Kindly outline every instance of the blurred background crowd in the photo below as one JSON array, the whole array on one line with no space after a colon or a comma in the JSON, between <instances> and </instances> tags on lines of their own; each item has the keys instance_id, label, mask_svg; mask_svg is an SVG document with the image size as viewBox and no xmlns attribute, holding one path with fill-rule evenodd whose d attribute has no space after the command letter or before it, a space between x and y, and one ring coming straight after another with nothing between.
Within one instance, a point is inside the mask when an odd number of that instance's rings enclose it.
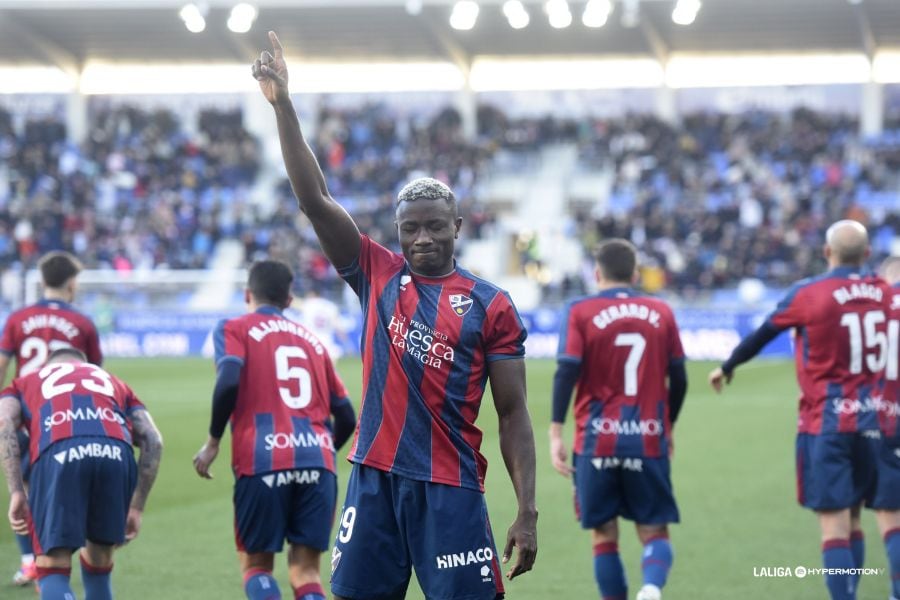
<instances>
[{"instance_id":1,"label":"blurred background crowd","mask_svg":"<svg viewBox=\"0 0 900 600\"><path fill-rule=\"evenodd\" d=\"M401 185L412 177L429 174L450 184L458 196L464 221L463 241L494 235L497 211L479 185L492 174L500 157L516 156L522 166L539 159L542 149L557 144L577 147L580 171L608 173L611 182L604 202L574 204L569 218L587 256L597 241L614 236L629 238L639 247L645 267L655 270L656 286L679 291L733 287L748 277L777 288L823 269L820 251L824 226L842 217L856 218L869 226L876 258L889 254L900 233L900 180L900 123L889 120L882 136L863 140L855 118L800 109L787 114L753 111L731 114L697 113L684 116L679 126L640 114L613 119L509 118L497 106L479 106L477 137L465 137L459 113L449 107L427 116L400 117L384 104L366 104L350 109L320 105L311 140L334 197L351 210L361 229L386 245L395 245L393 198ZM271 186L269 202L252 201L261 166L261 143L244 128L240 111L204 110L189 128L170 112L125 105L92 110L87 143L72 145L61 119L45 117L16 124L16 116L0 108L0 269L11 274L33 266L40 254L57 248L72 251L90 268L129 270L208 268L220 240L239 240L247 261L267 254L289 261L297 269L299 292L315 290L327 296L340 295L341 284L320 250L283 177ZM576 281L568 292L586 288Z\"/></svg>"}]
</instances>

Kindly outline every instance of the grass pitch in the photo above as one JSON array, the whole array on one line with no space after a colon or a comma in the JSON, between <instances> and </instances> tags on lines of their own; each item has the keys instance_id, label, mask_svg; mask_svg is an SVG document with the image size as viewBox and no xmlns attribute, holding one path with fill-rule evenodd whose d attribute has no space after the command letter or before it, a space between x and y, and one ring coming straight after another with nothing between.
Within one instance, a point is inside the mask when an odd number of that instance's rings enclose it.
<instances>
[{"instance_id":1,"label":"grass pitch","mask_svg":"<svg viewBox=\"0 0 900 600\"><path fill-rule=\"evenodd\" d=\"M791 365L784 362L756 362L739 369L734 382L722 397L717 397L704 382L711 363L689 364L690 387L686 404L675 430L674 484L683 522L671 529L676 562L664 595L669 600L770 599L811 600L826 597L822 577L758 577L766 567L821 567L817 524L813 514L795 503L793 458L797 390ZM150 499L139 538L118 553L113 584L118 600L238 599L243 597L232 535L231 478L228 452L223 452L213 468L214 481L203 481L195 475L190 460L205 438L214 373L211 362L198 359L109 360L107 368L128 382L148 405L164 435L165 449L160 475ZM553 361L528 361L529 400L535 427L538 457L539 552L535 570L506 585L509 599L542 600L556 596L581 600L599 597L593 578L589 533L581 530L574 519L571 483L550 468L547 433ZM500 549L516 511L515 497L498 450L496 416L488 393L479 423L485 434L483 448L489 460L487 498ZM35 598L33 589L14 588L9 582L18 563L17 549L9 528L0 523L0 599ZM631 598L640 586L640 549L630 524L622 524L620 547L629 577ZM864 514L868 567L885 568L884 550L871 514ZM860 600L888 598L888 575L862 577ZM360 396L360 364L353 359L340 362L339 370L355 402ZM288 590L283 556L278 558L276 573L284 592ZM341 500L350 465L340 461ZM82 598L76 560L72 576L78 598ZM5 515L7 500L5 484L0 491L0 505ZM413 582L408 599L423 598ZM327 583L329 563L323 556L323 576Z\"/></svg>"}]
</instances>

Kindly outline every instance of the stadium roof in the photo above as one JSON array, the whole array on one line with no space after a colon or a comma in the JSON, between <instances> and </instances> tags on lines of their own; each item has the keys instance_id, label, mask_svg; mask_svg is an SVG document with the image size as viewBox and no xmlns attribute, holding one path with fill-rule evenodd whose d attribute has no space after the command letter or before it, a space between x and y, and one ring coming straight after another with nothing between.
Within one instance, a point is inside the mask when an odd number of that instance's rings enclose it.
<instances>
[{"instance_id":1,"label":"stadium roof","mask_svg":"<svg viewBox=\"0 0 900 600\"><path fill-rule=\"evenodd\" d=\"M512 30L502 12L502 0L478 0L481 8L475 28L461 32L449 27L452 0L411 0L409 5L422 4L420 11L407 11L408 0L255 0L258 16L249 34L234 34L224 24L235 1L216 0L194 1L208 7L206 31L196 34L187 31L178 14L184 0L0 0L0 63L54 65L70 70L80 70L87 61L160 62L248 62L266 45L265 31L275 29L292 55L315 60L446 60L465 65L477 56L642 56L665 60L671 53L793 52L801 51L862 52L871 57L878 48L900 48L900 0L705 0L695 22L687 27L672 23L671 15L675 0L640 0L639 25L624 27L621 17L629 0L614 0L614 10L606 26L594 30L581 25L580 16L586 0L570 0L574 21L566 30L550 27L541 1L522 0L532 17L528 28Z\"/></svg>"}]
</instances>

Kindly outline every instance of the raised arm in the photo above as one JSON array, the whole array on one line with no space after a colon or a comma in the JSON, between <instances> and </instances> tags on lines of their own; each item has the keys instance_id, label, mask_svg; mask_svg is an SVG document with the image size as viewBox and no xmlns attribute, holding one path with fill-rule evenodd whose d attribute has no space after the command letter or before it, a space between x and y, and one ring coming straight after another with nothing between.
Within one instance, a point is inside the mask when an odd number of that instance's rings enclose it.
<instances>
[{"instance_id":1,"label":"raised arm","mask_svg":"<svg viewBox=\"0 0 900 600\"><path fill-rule=\"evenodd\" d=\"M24 534L28 532L27 517L28 511L24 484L21 471L21 453L16 431L21 423L21 410L18 400L11 396L5 396L0 399L0 459L7 482L10 499L8 515L12 529L19 534Z\"/></svg>"},{"instance_id":2,"label":"raised arm","mask_svg":"<svg viewBox=\"0 0 900 600\"><path fill-rule=\"evenodd\" d=\"M499 420L499 432L501 451L514 488L518 503L518 513L515 521L508 531L507 542L503 552L503 562L509 561L514 545L519 550L517 560L506 576L511 579L532 569L537 553L536 527L537 515L535 500L535 447L532 426L526 403L525 368L523 358L511 358L489 362L489 379Z\"/></svg>"},{"instance_id":3,"label":"raised arm","mask_svg":"<svg viewBox=\"0 0 900 600\"><path fill-rule=\"evenodd\" d=\"M126 540L134 539L140 530L141 518L148 496L157 476L161 459L162 449L162 437L151 416L148 411L141 409L133 411L131 418L135 446L140 449L140 456L138 462L138 478L136 487L131 501L126 528Z\"/></svg>"},{"instance_id":4,"label":"raised arm","mask_svg":"<svg viewBox=\"0 0 900 600\"><path fill-rule=\"evenodd\" d=\"M302 135L298 117L291 101L288 89L288 73L283 54L283 48L275 33L270 31L268 35L273 48L274 55L264 50L253 66L253 76L259 83L261 91L274 108L283 158L291 184L301 209L311 221L325 254L336 268L347 267L358 257L360 249L359 230L350 215L329 194L324 176L313 153Z\"/></svg>"}]
</instances>

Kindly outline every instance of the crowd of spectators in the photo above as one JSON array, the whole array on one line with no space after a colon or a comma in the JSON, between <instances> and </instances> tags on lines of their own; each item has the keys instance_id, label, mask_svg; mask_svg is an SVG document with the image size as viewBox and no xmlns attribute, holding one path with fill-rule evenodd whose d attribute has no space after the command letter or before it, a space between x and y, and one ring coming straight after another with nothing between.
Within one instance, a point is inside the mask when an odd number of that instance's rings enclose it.
<instances>
[{"instance_id":1,"label":"crowd of spectators","mask_svg":"<svg viewBox=\"0 0 900 600\"><path fill-rule=\"evenodd\" d=\"M168 111L148 112L130 107L96 111L92 117L87 141L80 148L69 142L62 121L51 117L29 121L19 136L12 130L10 114L0 111L0 266L32 266L39 255L54 248L73 251L88 267L124 270L158 268L204 268L215 241L236 231L240 220L251 226L243 210L248 190L258 171L257 143L240 125L239 115L212 112L201 115L198 133L193 137L186 135L175 117Z\"/></svg>"},{"instance_id":2,"label":"crowd of spectators","mask_svg":"<svg viewBox=\"0 0 900 600\"><path fill-rule=\"evenodd\" d=\"M574 218L586 250L608 236L627 237L637 244L648 267L658 269L661 283L681 291L733 286L743 278L757 278L777 287L823 269L820 253L824 225L842 217L856 217L871 227L876 253L885 255L900 232L896 175L900 160L900 136L889 132L876 140L861 140L855 119L800 110L786 116L760 112L689 115L678 127L644 115L612 120L510 119L499 109L480 106L478 136L466 141L458 112L448 108L432 116L399 117L384 105L368 104L352 109L321 108L311 141L333 195L353 213L361 229L383 244L395 247L394 198L400 186L414 176L429 175L450 183L459 198L466 228L462 239L484 236L497 216L478 197L477 181L485 176L498 149L532 154L548 143L577 143L582 169L609 169L614 179L609 201L577 206ZM260 143L243 127L240 113L213 109L200 114L191 134L172 112L100 105L91 110L88 140L78 148L69 142L62 122L54 117L32 120L16 132L11 115L0 108L0 268L29 267L46 250L62 248L75 252L88 267L120 270L206 268L218 240L239 239L248 261L266 255L285 259L297 269L300 294L312 288L333 296L343 287L322 253L308 222L298 211L287 181L277 185L269 207L249 200L260 169Z\"/></svg>"},{"instance_id":3,"label":"crowd of spectators","mask_svg":"<svg viewBox=\"0 0 900 600\"><path fill-rule=\"evenodd\" d=\"M628 237L640 247L647 262L665 270L668 286L682 291L735 286L742 278L758 279L777 287L819 272L825 267L821 252L824 228L839 218L854 218L868 225L873 236L874 261L890 252L894 239L900 237L900 197L896 167L900 161L900 145L891 131L875 140L862 140L855 118L797 110L787 117L755 111L739 115L701 114L687 116L677 128L650 117L636 117L613 123L598 123L593 138L581 142L590 147L583 155L599 157L613 167L614 182L609 204L579 214L586 247L607 236Z\"/></svg>"}]
</instances>

